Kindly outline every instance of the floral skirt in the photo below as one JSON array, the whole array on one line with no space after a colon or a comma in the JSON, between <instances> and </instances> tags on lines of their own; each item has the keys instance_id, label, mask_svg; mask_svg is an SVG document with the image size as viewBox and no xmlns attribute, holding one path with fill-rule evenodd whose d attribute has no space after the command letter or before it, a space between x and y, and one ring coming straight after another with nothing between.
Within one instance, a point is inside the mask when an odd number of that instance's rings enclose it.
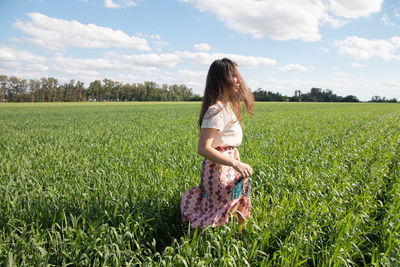
<instances>
[{"instance_id":1,"label":"floral skirt","mask_svg":"<svg viewBox=\"0 0 400 267\"><path fill-rule=\"evenodd\" d=\"M250 196L251 187L250 185L251 179L245 179L232 167L215 163L207 159L202 162L201 181L199 186L195 187L184 193L180 204L182 221L189 221L192 228L202 228L208 226L214 227L226 224L229 220L229 215L239 214L242 218L249 218L251 205ZM216 147L217 150L232 158L238 159L238 152L236 148L232 147Z\"/></svg>"}]
</instances>

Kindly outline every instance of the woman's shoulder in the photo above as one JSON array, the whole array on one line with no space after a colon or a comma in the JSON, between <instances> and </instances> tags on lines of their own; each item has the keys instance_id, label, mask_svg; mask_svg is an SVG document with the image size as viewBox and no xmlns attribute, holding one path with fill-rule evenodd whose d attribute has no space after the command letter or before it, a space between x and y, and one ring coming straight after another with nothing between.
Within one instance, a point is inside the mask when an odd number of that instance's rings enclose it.
<instances>
[{"instance_id":1,"label":"woman's shoulder","mask_svg":"<svg viewBox=\"0 0 400 267\"><path fill-rule=\"evenodd\" d=\"M223 107L223 105L219 103L215 103L215 104L210 105L208 109L214 110L212 109L222 109Z\"/></svg>"},{"instance_id":2,"label":"woman's shoulder","mask_svg":"<svg viewBox=\"0 0 400 267\"><path fill-rule=\"evenodd\" d=\"M217 104L213 104L209 106L206 112L209 116L211 116L215 115L221 111L222 111L223 107L220 104L216 103Z\"/></svg>"}]
</instances>

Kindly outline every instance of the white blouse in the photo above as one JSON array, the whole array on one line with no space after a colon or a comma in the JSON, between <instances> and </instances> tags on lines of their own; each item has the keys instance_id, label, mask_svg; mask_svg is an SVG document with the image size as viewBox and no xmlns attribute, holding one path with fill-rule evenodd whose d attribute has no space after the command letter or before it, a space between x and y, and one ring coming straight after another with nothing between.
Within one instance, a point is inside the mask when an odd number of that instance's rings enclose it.
<instances>
[{"instance_id":1,"label":"white blouse","mask_svg":"<svg viewBox=\"0 0 400 267\"><path fill-rule=\"evenodd\" d=\"M235 147L240 145L242 140L243 134L241 126L234 113L228 103L224 106L218 104L214 104L209 107L204 116L202 121L201 128L216 128L217 132L215 136L211 146L214 147L234 146Z\"/></svg>"}]
</instances>

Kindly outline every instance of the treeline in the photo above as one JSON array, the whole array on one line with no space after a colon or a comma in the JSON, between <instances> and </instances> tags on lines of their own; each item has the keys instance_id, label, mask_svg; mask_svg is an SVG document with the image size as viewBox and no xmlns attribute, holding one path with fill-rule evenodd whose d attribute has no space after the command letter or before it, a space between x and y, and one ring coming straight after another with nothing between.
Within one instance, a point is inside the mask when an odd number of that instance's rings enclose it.
<instances>
[{"instance_id":1,"label":"treeline","mask_svg":"<svg viewBox=\"0 0 400 267\"><path fill-rule=\"evenodd\" d=\"M253 93L256 101L278 101L301 102L360 102L356 96L352 95L348 95L344 97L336 95L330 89L324 90L320 88L311 88L310 92L306 93L302 93L300 90L296 90L294 95L290 97L280 94L279 92L275 93L270 91L265 91L260 88ZM367 102L390 102L397 103L397 98L390 99L382 98L379 96L374 96Z\"/></svg>"},{"instance_id":2,"label":"treeline","mask_svg":"<svg viewBox=\"0 0 400 267\"><path fill-rule=\"evenodd\" d=\"M367 102L371 102L384 103L394 103L398 102L396 98L388 99L387 99L384 97L377 96L373 96L371 100Z\"/></svg>"},{"instance_id":3,"label":"treeline","mask_svg":"<svg viewBox=\"0 0 400 267\"><path fill-rule=\"evenodd\" d=\"M101 102L108 101L197 101L203 99L198 95L193 93L191 88L184 85L170 85L164 84L160 87L157 83L149 81L142 83L138 83L126 84L108 79L96 80L90 83L88 87L85 87L83 82L72 80L66 83L61 83L55 78L42 78L38 80L30 79L32 80L20 79L14 76L8 77L5 75L0 75L0 102L68 102L91 101Z\"/></svg>"},{"instance_id":4,"label":"treeline","mask_svg":"<svg viewBox=\"0 0 400 267\"><path fill-rule=\"evenodd\" d=\"M0 75L0 102L68 102L91 101L101 102L108 101L201 101L202 97L192 92L192 89L184 85L170 85L164 84L160 87L157 83L150 81L146 81L142 83L124 83L107 79L92 81L87 88L83 82L72 80L66 83L61 83L55 78L42 78L38 80L32 79L31 80L21 79L14 76L8 77L5 75ZM289 97L281 94L263 90L260 88L253 93L256 101L278 101L301 102L360 102L356 96L350 95L344 97L336 95L329 89L325 90L318 88L311 88L310 92L306 93L296 90L293 96ZM388 102L397 103L397 98L388 99L378 96L374 96L367 102Z\"/></svg>"},{"instance_id":5,"label":"treeline","mask_svg":"<svg viewBox=\"0 0 400 267\"><path fill-rule=\"evenodd\" d=\"M265 91L260 88L253 93L256 101L278 101L301 102L360 102L356 96L350 95L345 97L339 96L333 93L332 90L324 90L320 88L311 88L310 92L306 93L302 93L300 90L296 90L294 95L290 97L269 91Z\"/></svg>"}]
</instances>

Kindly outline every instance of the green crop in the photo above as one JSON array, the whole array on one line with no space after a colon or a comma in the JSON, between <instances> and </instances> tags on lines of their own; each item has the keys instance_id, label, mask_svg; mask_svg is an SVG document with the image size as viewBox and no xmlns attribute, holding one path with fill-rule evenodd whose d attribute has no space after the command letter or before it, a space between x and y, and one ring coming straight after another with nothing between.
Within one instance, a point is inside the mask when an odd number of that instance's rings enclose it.
<instances>
[{"instance_id":1,"label":"green crop","mask_svg":"<svg viewBox=\"0 0 400 267\"><path fill-rule=\"evenodd\" d=\"M181 222L179 205L182 194L200 183L201 158L197 153L199 103L49 103L45 104L0 104L0 265L27 265L31 266L52 265L130 265L191 266L195 265L226 266L356 266L360 265L399 266L400 260L400 109L398 104L281 103L256 103L255 110L256 116L244 116L244 138L240 147L241 159L253 167L251 218L241 234L237 231L241 227L234 222L219 228L208 229L190 239L188 224Z\"/></svg>"}]
</instances>

